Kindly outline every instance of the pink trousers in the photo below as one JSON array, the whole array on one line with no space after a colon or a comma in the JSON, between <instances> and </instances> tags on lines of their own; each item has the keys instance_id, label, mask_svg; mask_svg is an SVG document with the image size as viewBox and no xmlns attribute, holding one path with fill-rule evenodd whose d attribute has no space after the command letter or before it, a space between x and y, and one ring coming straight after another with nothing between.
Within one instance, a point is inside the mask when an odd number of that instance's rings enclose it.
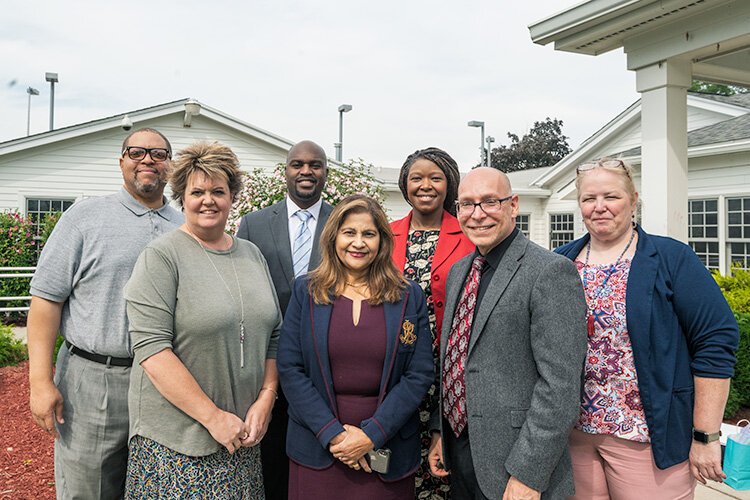
<instances>
[{"instance_id":1,"label":"pink trousers","mask_svg":"<svg viewBox=\"0 0 750 500\"><path fill-rule=\"evenodd\" d=\"M568 499L579 500L647 500L656 499L673 500L694 498L695 480L691 474L688 460L664 470L659 469L654 462L650 444L631 441L607 435L588 434L574 429L570 436L569 442L572 461L576 494Z\"/></svg>"}]
</instances>

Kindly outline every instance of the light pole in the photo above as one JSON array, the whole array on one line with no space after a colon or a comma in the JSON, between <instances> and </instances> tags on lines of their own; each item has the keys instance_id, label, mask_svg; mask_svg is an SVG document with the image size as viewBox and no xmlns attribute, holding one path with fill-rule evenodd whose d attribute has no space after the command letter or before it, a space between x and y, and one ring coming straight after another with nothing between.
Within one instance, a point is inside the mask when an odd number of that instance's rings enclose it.
<instances>
[{"instance_id":1,"label":"light pole","mask_svg":"<svg viewBox=\"0 0 750 500\"><path fill-rule=\"evenodd\" d=\"M491 166L491 145L495 140L495 138L491 136L487 136L486 138L487 146L486 166L489 167Z\"/></svg>"},{"instance_id":2,"label":"light pole","mask_svg":"<svg viewBox=\"0 0 750 500\"><path fill-rule=\"evenodd\" d=\"M343 114L352 110L352 105L347 104L343 104L338 107L339 115L339 134L338 141L335 145L336 155L336 159L339 163L342 161L343 137Z\"/></svg>"},{"instance_id":3,"label":"light pole","mask_svg":"<svg viewBox=\"0 0 750 500\"><path fill-rule=\"evenodd\" d=\"M470 121L466 124L471 127L477 127L481 128L480 152L480 165L482 165L484 158L484 153L485 131L485 123L482 121Z\"/></svg>"},{"instance_id":4,"label":"light pole","mask_svg":"<svg viewBox=\"0 0 750 500\"><path fill-rule=\"evenodd\" d=\"M38 90L31 87L28 87L26 91L28 95L27 119L27 136L31 135L30 134L30 115L31 101L31 97L32 95L36 96L40 95Z\"/></svg>"},{"instance_id":5,"label":"light pole","mask_svg":"<svg viewBox=\"0 0 750 500\"><path fill-rule=\"evenodd\" d=\"M50 118L49 131L53 130L54 126L54 95L55 85L58 81L58 74L56 73L47 72L45 75L46 82L50 82L51 89L50 98Z\"/></svg>"}]
</instances>

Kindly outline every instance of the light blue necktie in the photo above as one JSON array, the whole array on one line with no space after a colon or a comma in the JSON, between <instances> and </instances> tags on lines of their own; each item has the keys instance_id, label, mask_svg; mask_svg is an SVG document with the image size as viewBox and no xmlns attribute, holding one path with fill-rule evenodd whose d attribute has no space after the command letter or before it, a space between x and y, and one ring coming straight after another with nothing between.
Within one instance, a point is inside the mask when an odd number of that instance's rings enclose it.
<instances>
[{"instance_id":1,"label":"light blue necktie","mask_svg":"<svg viewBox=\"0 0 750 500\"><path fill-rule=\"evenodd\" d=\"M309 228L308 223L313 214L306 210L299 210L294 214L301 222L294 241L292 258L294 274L295 278L307 273L312 246L312 236Z\"/></svg>"}]
</instances>

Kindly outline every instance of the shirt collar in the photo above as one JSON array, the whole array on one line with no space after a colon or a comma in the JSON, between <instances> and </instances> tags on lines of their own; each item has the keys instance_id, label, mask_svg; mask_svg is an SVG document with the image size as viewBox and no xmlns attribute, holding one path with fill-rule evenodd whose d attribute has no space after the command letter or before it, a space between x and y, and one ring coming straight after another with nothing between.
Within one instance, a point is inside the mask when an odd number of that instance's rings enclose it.
<instances>
[{"instance_id":1,"label":"shirt collar","mask_svg":"<svg viewBox=\"0 0 750 500\"><path fill-rule=\"evenodd\" d=\"M163 205L157 209L153 209L146 207L139 202L122 186L116 195L120 203L129 210L136 216L142 216L150 212L154 212L166 220L171 221L177 212L169 206L168 200L163 195Z\"/></svg>"},{"instance_id":2,"label":"shirt collar","mask_svg":"<svg viewBox=\"0 0 750 500\"><path fill-rule=\"evenodd\" d=\"M510 235L509 235L485 256L488 264L494 269L497 269L501 260L509 247L518 234L519 232L518 228L514 228ZM474 255L475 256L480 255L478 249L476 249Z\"/></svg>"},{"instance_id":3,"label":"shirt collar","mask_svg":"<svg viewBox=\"0 0 750 500\"><path fill-rule=\"evenodd\" d=\"M297 206L295 202L287 195L286 199L287 203L287 214L289 220L300 210L304 210ZM319 216L322 206L322 198L319 198L317 202L310 207L306 209L312 216L313 220L318 220Z\"/></svg>"}]
</instances>

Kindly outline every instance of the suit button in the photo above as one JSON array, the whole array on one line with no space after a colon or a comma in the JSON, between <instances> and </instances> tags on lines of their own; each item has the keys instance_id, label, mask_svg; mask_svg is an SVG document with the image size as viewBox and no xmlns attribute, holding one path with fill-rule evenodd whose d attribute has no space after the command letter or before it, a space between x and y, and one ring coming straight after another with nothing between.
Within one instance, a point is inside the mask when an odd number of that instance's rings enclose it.
<instances>
[{"instance_id":1,"label":"suit button","mask_svg":"<svg viewBox=\"0 0 750 500\"><path fill-rule=\"evenodd\" d=\"M443 306L443 302L441 301L437 301L435 305L437 306L435 307L442 308Z\"/></svg>"},{"instance_id":2,"label":"suit button","mask_svg":"<svg viewBox=\"0 0 750 500\"><path fill-rule=\"evenodd\" d=\"M435 282L440 281L440 277L439 275L435 275L433 278L433 282L434 280Z\"/></svg>"}]
</instances>

